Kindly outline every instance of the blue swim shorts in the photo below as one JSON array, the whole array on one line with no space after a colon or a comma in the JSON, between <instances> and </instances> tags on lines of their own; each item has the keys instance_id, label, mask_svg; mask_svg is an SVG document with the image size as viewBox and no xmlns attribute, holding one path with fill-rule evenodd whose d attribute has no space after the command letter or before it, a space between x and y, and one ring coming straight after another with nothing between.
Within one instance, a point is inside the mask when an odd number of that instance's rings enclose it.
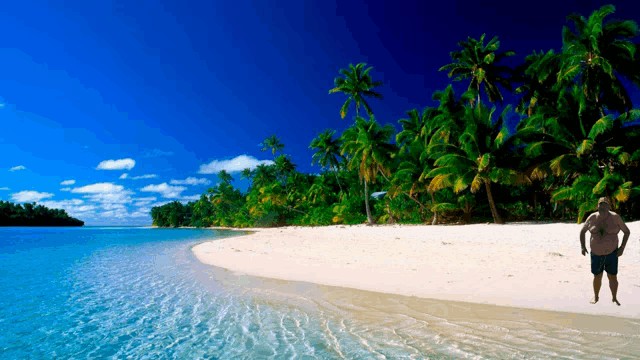
<instances>
[{"instance_id":1,"label":"blue swim shorts","mask_svg":"<svg viewBox=\"0 0 640 360\"><path fill-rule=\"evenodd\" d=\"M604 270L610 275L617 275L618 269L618 258L617 254L618 248L608 255L595 255L591 251L591 270L592 274L597 275L601 274Z\"/></svg>"}]
</instances>

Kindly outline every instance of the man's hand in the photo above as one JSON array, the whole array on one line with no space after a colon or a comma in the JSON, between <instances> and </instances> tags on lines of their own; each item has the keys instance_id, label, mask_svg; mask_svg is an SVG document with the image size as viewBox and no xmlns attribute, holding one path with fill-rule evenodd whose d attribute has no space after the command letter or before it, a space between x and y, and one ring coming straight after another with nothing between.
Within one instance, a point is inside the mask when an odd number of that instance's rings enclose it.
<instances>
[{"instance_id":1,"label":"man's hand","mask_svg":"<svg viewBox=\"0 0 640 360\"><path fill-rule=\"evenodd\" d=\"M617 255L618 257L622 256L624 249L624 247L620 247L617 252Z\"/></svg>"},{"instance_id":2,"label":"man's hand","mask_svg":"<svg viewBox=\"0 0 640 360\"><path fill-rule=\"evenodd\" d=\"M588 252L585 246L584 248L583 246L582 251L582 255L585 256L587 256L585 255L589 253ZM618 256L622 255L621 254L619 251Z\"/></svg>"}]
</instances>

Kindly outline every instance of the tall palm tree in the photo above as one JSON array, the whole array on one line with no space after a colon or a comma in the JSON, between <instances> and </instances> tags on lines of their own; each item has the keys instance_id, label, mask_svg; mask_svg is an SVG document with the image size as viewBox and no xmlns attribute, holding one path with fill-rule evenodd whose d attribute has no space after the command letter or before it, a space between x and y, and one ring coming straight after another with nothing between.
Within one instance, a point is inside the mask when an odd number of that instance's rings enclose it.
<instances>
[{"instance_id":1,"label":"tall palm tree","mask_svg":"<svg viewBox=\"0 0 640 360\"><path fill-rule=\"evenodd\" d=\"M516 112L532 117L535 106L544 105L557 99L557 91L552 90L556 84L557 80L557 75L560 71L562 63L562 58L561 54L555 54L553 50L549 50L546 54L541 51L540 54L534 52L525 58L525 63L518 67L515 72L517 74L517 81L524 83L516 89L514 93L523 95L516 107Z\"/></svg>"},{"instance_id":2,"label":"tall palm tree","mask_svg":"<svg viewBox=\"0 0 640 360\"><path fill-rule=\"evenodd\" d=\"M315 137L308 148L316 150L312 157L312 166L316 162L324 168L328 167L333 172L335 176L341 191L343 190L337 175L337 170L339 167L342 156L340 153L340 149L342 142L340 138L332 138L336 130L326 130Z\"/></svg>"},{"instance_id":3,"label":"tall palm tree","mask_svg":"<svg viewBox=\"0 0 640 360\"><path fill-rule=\"evenodd\" d=\"M399 164L397 171L393 175L390 188L387 194L391 199L395 198L398 194L404 194L410 199L419 205L421 210L425 210L427 208L418 200L417 195L426 191L428 187L429 183L424 177L431 168L429 164L424 161L421 156L424 152L424 146L419 138L411 143L408 152L399 152L395 159ZM433 224L437 223L437 213L434 212ZM431 193L433 202L435 202L433 194Z\"/></svg>"},{"instance_id":4,"label":"tall palm tree","mask_svg":"<svg viewBox=\"0 0 640 360\"><path fill-rule=\"evenodd\" d=\"M282 182L286 185L286 180L290 175L294 173L297 166L291 160L288 156L283 154L275 158L274 163L278 178ZM287 187L287 191L289 190Z\"/></svg>"},{"instance_id":5,"label":"tall palm tree","mask_svg":"<svg viewBox=\"0 0 640 360\"><path fill-rule=\"evenodd\" d=\"M572 80L579 77L582 88L589 101L595 101L596 107L603 117L603 100L608 100L606 106L619 112L629 111L632 107L631 99L621 83L618 75L623 75L636 84L640 86L640 69L635 57L637 45L630 40L638 36L638 26L636 22L629 20L625 21L615 20L603 23L605 17L615 12L615 7L611 5L605 5L591 14L588 19L578 14L569 15L567 19L573 21L577 32L573 32L567 27L563 27L563 53L564 57L561 71L558 75L558 81Z\"/></svg>"},{"instance_id":6,"label":"tall palm tree","mask_svg":"<svg viewBox=\"0 0 640 360\"><path fill-rule=\"evenodd\" d=\"M372 115L368 121L360 117L356 117L356 121L354 125L344 131L342 136L343 142L341 154L348 153L352 155L348 167L349 169L358 168L358 172L361 180L364 180L364 189L365 203L368 221L369 225L376 224L370 212L367 184L370 182L375 183L377 174L379 173L386 177L390 175L389 165L392 154L397 150L395 146L389 143L391 137L394 131L393 127L389 124L382 127L375 120Z\"/></svg>"},{"instance_id":7,"label":"tall palm tree","mask_svg":"<svg viewBox=\"0 0 640 360\"><path fill-rule=\"evenodd\" d=\"M503 97L497 85L500 85L505 88L511 90L511 85L508 79L501 74L511 72L508 67L499 65L500 61L507 56L514 56L516 52L508 51L498 53L500 43L496 35L485 47L484 42L485 34L482 34L479 40L468 37L467 41L459 41L457 45L463 48L459 51L454 51L450 53L451 58L454 62L441 67L438 71L447 70L450 78L455 76L454 81L459 81L465 79L470 79L469 90L474 90L477 95L477 102L480 103L480 88L484 83L484 89L491 103L502 102Z\"/></svg>"},{"instance_id":8,"label":"tall palm tree","mask_svg":"<svg viewBox=\"0 0 640 360\"><path fill-rule=\"evenodd\" d=\"M358 63L355 67L349 63L349 69L340 69L339 73L345 77L336 77L334 80L334 88L329 90L329 94L337 92L342 92L348 96L340 111L341 118L345 118L349 107L352 102L355 102L356 114L357 118L359 115L359 109L362 104L370 117L373 113L369 105L365 99L365 96L370 97L374 97L382 100L383 96L371 89L383 85L382 81L373 81L369 73L373 66L363 70L367 63Z\"/></svg>"},{"instance_id":9,"label":"tall palm tree","mask_svg":"<svg viewBox=\"0 0 640 360\"><path fill-rule=\"evenodd\" d=\"M315 178L313 183L309 190L309 198L314 205L319 200L326 201L329 196L332 192L331 186L327 180L326 176L322 175Z\"/></svg>"},{"instance_id":10,"label":"tall palm tree","mask_svg":"<svg viewBox=\"0 0 640 360\"><path fill-rule=\"evenodd\" d=\"M579 113L584 104L585 93L575 84L570 93L562 92L556 109L547 109L545 112L558 118L569 119L577 119L573 121L559 122L552 116L545 124L545 132L533 131L525 152L535 165L531 173L531 179L543 179L552 174L556 176L566 176L566 181L552 193L552 201L572 200L579 203L578 222L580 223L587 212L596 209L598 196L612 196L612 208L637 195L638 188L633 188L631 179L635 178L629 167L633 160L633 156L640 148L640 125L626 126L640 120L640 111L632 110L619 116L607 115L594 122L582 122ZM537 127L536 121L542 117L537 115L526 122L521 132Z\"/></svg>"},{"instance_id":11,"label":"tall palm tree","mask_svg":"<svg viewBox=\"0 0 640 360\"><path fill-rule=\"evenodd\" d=\"M249 180L250 182L250 184L249 189L251 186L251 181L254 174L251 168L246 168L242 170L241 174L241 178L244 179Z\"/></svg>"},{"instance_id":12,"label":"tall palm tree","mask_svg":"<svg viewBox=\"0 0 640 360\"><path fill-rule=\"evenodd\" d=\"M402 125L402 130L396 136L396 143L400 145L400 152L404 152L410 145L416 141L420 141L424 146L432 133L432 128L434 124L433 119L438 113L437 109L428 107L426 107L420 114L417 109L414 109L407 111L408 118L404 118L397 121Z\"/></svg>"},{"instance_id":13,"label":"tall palm tree","mask_svg":"<svg viewBox=\"0 0 640 360\"><path fill-rule=\"evenodd\" d=\"M269 165L261 164L256 167L255 172L253 179L253 184L257 189L267 184L269 184L278 179L277 178L276 170L274 165Z\"/></svg>"},{"instance_id":14,"label":"tall palm tree","mask_svg":"<svg viewBox=\"0 0 640 360\"><path fill-rule=\"evenodd\" d=\"M399 164L393 178L389 196L393 198L399 193L403 193L419 205L423 210L425 206L418 200L416 195L427 190L428 182L425 178L428 171L432 169L433 161L428 158L426 151L428 145L435 137L436 129L442 129L446 126L446 122L442 116L443 114L439 109L431 108L425 108L420 117L416 108L407 112L409 118L400 120L403 130L396 135L396 144L403 144L395 158ZM434 212L432 224L436 224L438 220L437 212ZM435 204L435 194L431 191L432 205ZM440 131L439 138L448 138L444 133ZM403 151L408 148L408 152ZM448 86L447 90L452 89Z\"/></svg>"},{"instance_id":15,"label":"tall palm tree","mask_svg":"<svg viewBox=\"0 0 640 360\"><path fill-rule=\"evenodd\" d=\"M233 181L233 177L225 170L221 170L217 175L217 176L221 183L225 183L227 184Z\"/></svg>"},{"instance_id":16,"label":"tall palm tree","mask_svg":"<svg viewBox=\"0 0 640 360\"><path fill-rule=\"evenodd\" d=\"M268 150L271 149L272 153L272 154L275 158L277 152L282 150L286 146L275 136L277 135L272 135L268 137L267 137L261 145L263 146L261 149L263 152Z\"/></svg>"},{"instance_id":17,"label":"tall palm tree","mask_svg":"<svg viewBox=\"0 0 640 360\"><path fill-rule=\"evenodd\" d=\"M457 139L462 133L464 129L463 124L459 119L463 118L466 110L465 103L472 103L474 97L475 91L468 91L461 95L460 99L457 99L451 85L448 85L444 91L436 91L432 96L432 100L439 102L438 108L432 119L429 127L422 132L428 130L434 134L428 142L442 141L448 142L452 139ZM428 145L425 142L425 147Z\"/></svg>"},{"instance_id":18,"label":"tall palm tree","mask_svg":"<svg viewBox=\"0 0 640 360\"><path fill-rule=\"evenodd\" d=\"M473 108L467 106L464 119L465 123L465 131L456 143L439 143L431 144L428 151L435 160L435 168L427 174L427 178L432 178L429 187L429 191L435 191L451 186L456 194L471 186L471 192L476 193L484 184L487 194L488 200L495 224L502 224L503 222L497 211L490 185L495 182L507 185L522 185L530 183L529 178L519 171L514 169L516 165L510 153L510 146L515 139L509 136L508 130L504 125L511 106L507 106L494 123L493 115L495 108L489 109L481 104Z\"/></svg>"}]
</instances>

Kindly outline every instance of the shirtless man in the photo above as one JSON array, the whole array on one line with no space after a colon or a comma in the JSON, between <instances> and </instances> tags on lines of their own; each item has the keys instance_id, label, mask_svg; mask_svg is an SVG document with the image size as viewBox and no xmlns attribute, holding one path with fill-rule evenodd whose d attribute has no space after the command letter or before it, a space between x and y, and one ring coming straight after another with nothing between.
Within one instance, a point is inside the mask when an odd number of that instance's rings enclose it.
<instances>
[{"instance_id":1,"label":"shirtless man","mask_svg":"<svg viewBox=\"0 0 640 360\"><path fill-rule=\"evenodd\" d=\"M590 230L591 236L590 242L591 254L591 271L594 275L593 285L595 297L590 301L594 305L599 299L599 292L601 285L603 270L607 272L610 287L612 294L612 301L620 306L616 296L618 285L617 277L618 267L618 257L622 255L629 237L630 232L626 225L619 215L610 211L610 204L607 198L603 197L598 200L598 211L590 215L584 223L580 233L580 239L583 257L588 253L585 244L585 233ZM624 234L622 245L618 248L618 238L617 234L621 229Z\"/></svg>"}]
</instances>

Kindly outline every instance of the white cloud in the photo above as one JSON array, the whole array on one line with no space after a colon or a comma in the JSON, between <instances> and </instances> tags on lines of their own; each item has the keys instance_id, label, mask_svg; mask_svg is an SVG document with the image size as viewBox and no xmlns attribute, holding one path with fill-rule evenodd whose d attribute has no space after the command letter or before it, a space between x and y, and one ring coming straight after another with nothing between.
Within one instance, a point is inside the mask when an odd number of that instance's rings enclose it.
<instances>
[{"instance_id":1,"label":"white cloud","mask_svg":"<svg viewBox=\"0 0 640 360\"><path fill-rule=\"evenodd\" d=\"M127 159L111 160L107 160L100 162L96 169L99 170L125 170L123 169L131 170L135 165L135 160L128 158Z\"/></svg>"},{"instance_id":2,"label":"white cloud","mask_svg":"<svg viewBox=\"0 0 640 360\"><path fill-rule=\"evenodd\" d=\"M157 198L155 197L146 197L144 198L136 198L132 199L133 201L140 202L151 202L157 200Z\"/></svg>"},{"instance_id":3,"label":"white cloud","mask_svg":"<svg viewBox=\"0 0 640 360\"><path fill-rule=\"evenodd\" d=\"M73 190L69 187L65 187L67 188L61 188L60 191L69 191Z\"/></svg>"},{"instance_id":4,"label":"white cloud","mask_svg":"<svg viewBox=\"0 0 640 360\"><path fill-rule=\"evenodd\" d=\"M116 210L120 212L125 212L127 211L127 207L123 204L119 203L110 203L106 202L102 204L101 203L101 207L106 210Z\"/></svg>"},{"instance_id":5,"label":"white cloud","mask_svg":"<svg viewBox=\"0 0 640 360\"><path fill-rule=\"evenodd\" d=\"M64 209L70 216L78 218L85 218L95 216L95 212L97 209L96 205L85 204L83 200L79 199L68 199L70 200L52 201L50 200L41 202L41 204L49 208L56 209Z\"/></svg>"},{"instance_id":6,"label":"white cloud","mask_svg":"<svg viewBox=\"0 0 640 360\"><path fill-rule=\"evenodd\" d=\"M133 201L131 197L134 193L132 191L126 190L123 186L110 183L97 183L74 189L71 192L76 193L86 194L84 197L98 206L103 209L113 211L119 216L115 217L126 217L127 209L125 205Z\"/></svg>"},{"instance_id":7,"label":"white cloud","mask_svg":"<svg viewBox=\"0 0 640 360\"><path fill-rule=\"evenodd\" d=\"M135 217L133 218L140 217L150 217L151 208L139 208L134 212L130 214L130 217Z\"/></svg>"},{"instance_id":8,"label":"white cloud","mask_svg":"<svg viewBox=\"0 0 640 360\"><path fill-rule=\"evenodd\" d=\"M108 204L112 204L116 203L121 204L131 203L132 201L131 195L135 193L127 190L123 190L121 191L116 191L112 193L96 193L83 196L92 201L100 203L103 205Z\"/></svg>"},{"instance_id":9,"label":"white cloud","mask_svg":"<svg viewBox=\"0 0 640 360\"><path fill-rule=\"evenodd\" d=\"M174 185L201 185L199 184L207 185L211 183L211 181L205 178L200 178L188 177L187 179L183 180L171 180L170 183Z\"/></svg>"},{"instance_id":10,"label":"white cloud","mask_svg":"<svg viewBox=\"0 0 640 360\"><path fill-rule=\"evenodd\" d=\"M149 207L160 207L167 204L173 202L171 201L160 201L162 202L158 202L150 204L149 203Z\"/></svg>"},{"instance_id":11,"label":"white cloud","mask_svg":"<svg viewBox=\"0 0 640 360\"><path fill-rule=\"evenodd\" d=\"M43 202L43 205L53 208L60 208L64 206L75 206L80 205L84 203L84 201L80 199L72 199L68 200L64 200L58 201L48 200Z\"/></svg>"},{"instance_id":12,"label":"white cloud","mask_svg":"<svg viewBox=\"0 0 640 360\"><path fill-rule=\"evenodd\" d=\"M143 179L147 179L156 178L159 176L155 174L148 174L146 175L138 176L131 178L134 180Z\"/></svg>"},{"instance_id":13,"label":"white cloud","mask_svg":"<svg viewBox=\"0 0 640 360\"><path fill-rule=\"evenodd\" d=\"M91 194L102 193L111 193L123 191L124 187L123 186L110 183L97 183L77 188L75 188L71 191L74 193L87 193Z\"/></svg>"},{"instance_id":14,"label":"white cloud","mask_svg":"<svg viewBox=\"0 0 640 360\"><path fill-rule=\"evenodd\" d=\"M182 191L186 190L186 188L181 186L172 186L165 183L161 183L163 184L145 186L144 188L140 189L140 191L147 192L156 192L161 193L163 197L168 198L179 198Z\"/></svg>"},{"instance_id":15,"label":"white cloud","mask_svg":"<svg viewBox=\"0 0 640 360\"><path fill-rule=\"evenodd\" d=\"M128 173L124 173L118 178L121 179L126 179L128 177Z\"/></svg>"},{"instance_id":16,"label":"white cloud","mask_svg":"<svg viewBox=\"0 0 640 360\"><path fill-rule=\"evenodd\" d=\"M264 164L269 165L274 163L270 160L258 160L253 157L245 155L241 155L229 160L220 160L222 161L215 160L207 164L201 165L198 173L203 174L214 174L220 172L221 170L225 170L230 173L233 172L237 172L241 171L246 168L255 169L259 164Z\"/></svg>"},{"instance_id":17,"label":"white cloud","mask_svg":"<svg viewBox=\"0 0 640 360\"><path fill-rule=\"evenodd\" d=\"M131 199L134 201L134 205L137 206L144 206L148 205L152 202L157 200L157 198L155 197L149 197L145 198L139 198Z\"/></svg>"},{"instance_id":18,"label":"white cloud","mask_svg":"<svg viewBox=\"0 0 640 360\"><path fill-rule=\"evenodd\" d=\"M45 198L53 197L54 194L48 193L42 193L35 191L23 191L11 194L12 200L19 203L26 202L37 202Z\"/></svg>"},{"instance_id":19,"label":"white cloud","mask_svg":"<svg viewBox=\"0 0 640 360\"><path fill-rule=\"evenodd\" d=\"M193 201L198 201L200 199L201 195L193 195L189 196L184 196L183 195L182 200Z\"/></svg>"},{"instance_id":20,"label":"white cloud","mask_svg":"<svg viewBox=\"0 0 640 360\"><path fill-rule=\"evenodd\" d=\"M0 188L0 190L9 190L11 189L7 187L4 187Z\"/></svg>"},{"instance_id":21,"label":"white cloud","mask_svg":"<svg viewBox=\"0 0 640 360\"><path fill-rule=\"evenodd\" d=\"M12 168L8 170L11 172L21 170L25 170L26 168L25 166L19 165L19 166L12 167Z\"/></svg>"},{"instance_id":22,"label":"white cloud","mask_svg":"<svg viewBox=\"0 0 640 360\"><path fill-rule=\"evenodd\" d=\"M65 180L60 183L60 185L74 185L76 181L74 180Z\"/></svg>"}]
</instances>

